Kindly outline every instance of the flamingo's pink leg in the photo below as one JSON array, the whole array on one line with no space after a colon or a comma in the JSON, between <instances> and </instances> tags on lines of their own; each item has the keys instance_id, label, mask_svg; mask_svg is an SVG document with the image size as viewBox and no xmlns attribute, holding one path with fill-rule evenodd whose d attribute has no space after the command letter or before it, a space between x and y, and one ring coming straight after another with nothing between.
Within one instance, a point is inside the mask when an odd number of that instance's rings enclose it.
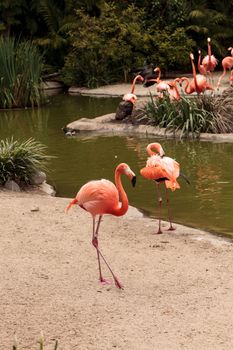
<instances>
[{"instance_id":1,"label":"flamingo's pink leg","mask_svg":"<svg viewBox=\"0 0 233 350\"><path fill-rule=\"evenodd\" d=\"M168 211L168 216L170 224L170 227L167 229L170 231L172 231L176 229L176 228L172 226L171 212L170 207L170 203L168 191L166 187L165 186L166 198L167 205Z\"/></svg>"},{"instance_id":2,"label":"flamingo's pink leg","mask_svg":"<svg viewBox=\"0 0 233 350\"><path fill-rule=\"evenodd\" d=\"M102 275L101 269L100 258L101 257L105 263L113 277L116 287L120 289L123 289L123 286L119 281L113 272L111 268L107 262L105 258L99 249L98 244L98 233L100 225L101 219L102 219L102 215L100 215L99 218L96 230L95 229L95 218L93 218L93 234L92 243L93 245L96 249L97 253L98 261L100 276L100 282L103 284L109 284L109 281L103 278Z\"/></svg>"},{"instance_id":3,"label":"flamingo's pink leg","mask_svg":"<svg viewBox=\"0 0 233 350\"><path fill-rule=\"evenodd\" d=\"M162 198L160 192L159 184L157 183L156 182L156 187L158 196L159 210L159 224L158 231L154 234L162 234L161 225L161 218L162 202Z\"/></svg>"}]
</instances>

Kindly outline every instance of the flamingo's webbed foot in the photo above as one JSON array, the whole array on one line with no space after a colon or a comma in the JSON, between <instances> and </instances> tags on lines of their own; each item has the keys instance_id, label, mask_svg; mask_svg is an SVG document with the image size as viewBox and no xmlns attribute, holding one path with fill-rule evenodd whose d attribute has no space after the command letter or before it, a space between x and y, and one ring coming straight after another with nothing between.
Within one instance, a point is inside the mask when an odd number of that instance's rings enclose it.
<instances>
[{"instance_id":1,"label":"flamingo's webbed foot","mask_svg":"<svg viewBox=\"0 0 233 350\"><path fill-rule=\"evenodd\" d=\"M177 230L176 229L176 227L172 226L172 224L170 224L170 227L166 230L171 231Z\"/></svg>"},{"instance_id":2,"label":"flamingo's webbed foot","mask_svg":"<svg viewBox=\"0 0 233 350\"><path fill-rule=\"evenodd\" d=\"M102 285L110 285L111 283L111 281L107 279L103 278L100 278L99 280Z\"/></svg>"}]
</instances>

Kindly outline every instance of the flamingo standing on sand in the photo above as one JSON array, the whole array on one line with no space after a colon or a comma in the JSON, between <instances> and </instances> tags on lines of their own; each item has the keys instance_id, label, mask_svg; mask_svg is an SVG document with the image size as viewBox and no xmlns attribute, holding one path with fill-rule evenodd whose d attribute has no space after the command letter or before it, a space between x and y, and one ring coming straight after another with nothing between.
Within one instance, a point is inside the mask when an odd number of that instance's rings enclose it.
<instances>
[{"instance_id":1,"label":"flamingo standing on sand","mask_svg":"<svg viewBox=\"0 0 233 350\"><path fill-rule=\"evenodd\" d=\"M159 67L156 67L154 70L155 73L158 72L158 74L157 78L149 79L146 80L143 86L146 87L151 86L153 81L153 83L157 83L156 89L158 93L160 98L163 98L165 92L166 93L167 92L169 94L170 100L178 100L180 99L180 95L177 87L176 84L181 79L177 78L172 81L168 81L168 82L161 80L161 71Z\"/></svg>"},{"instance_id":2,"label":"flamingo standing on sand","mask_svg":"<svg viewBox=\"0 0 233 350\"><path fill-rule=\"evenodd\" d=\"M202 64L201 63L201 50L198 50L198 55L199 53L198 60L198 69L200 74L202 75L206 75L207 73L205 66Z\"/></svg>"},{"instance_id":3,"label":"flamingo standing on sand","mask_svg":"<svg viewBox=\"0 0 233 350\"><path fill-rule=\"evenodd\" d=\"M136 102L137 98L137 97L134 93L136 83L139 79L142 83L144 80L144 79L141 75L137 75L134 79L132 84L130 93L125 94L123 97L123 101L128 101L132 103L133 105Z\"/></svg>"},{"instance_id":4,"label":"flamingo standing on sand","mask_svg":"<svg viewBox=\"0 0 233 350\"><path fill-rule=\"evenodd\" d=\"M208 83L206 78L204 75L200 74L197 75L196 73L196 69L194 63L194 56L191 52L190 56L192 68L193 78L191 81L186 77L181 77L180 80L180 85L182 85L183 81L186 81L186 84L184 89L187 94L190 94L194 92L197 92L197 94L203 93L206 90L214 90L214 88Z\"/></svg>"},{"instance_id":5,"label":"flamingo standing on sand","mask_svg":"<svg viewBox=\"0 0 233 350\"><path fill-rule=\"evenodd\" d=\"M98 233L103 214L110 214L116 216L122 216L128 211L128 199L121 182L121 175L124 174L131 180L133 187L136 183L136 176L126 163L120 163L115 170L115 186L111 181L104 179L91 181L82 186L76 196L67 207L65 211L68 211L72 205L77 204L83 209L89 212L93 218L93 228L92 243L97 252L99 272L99 279L102 284L107 284L110 282L103 278L102 274L100 257L101 257L111 273L117 288L122 289L124 288L117 278L103 255L99 249L98 240ZM96 216L99 215L98 221L96 226ZM118 201L120 197L121 202Z\"/></svg>"},{"instance_id":6,"label":"flamingo standing on sand","mask_svg":"<svg viewBox=\"0 0 233 350\"><path fill-rule=\"evenodd\" d=\"M211 73L215 68L218 62L214 55L212 55L211 50L211 39L209 38L207 38L208 48L208 55L205 56L202 61L202 65L203 65L207 73Z\"/></svg>"},{"instance_id":7,"label":"flamingo standing on sand","mask_svg":"<svg viewBox=\"0 0 233 350\"><path fill-rule=\"evenodd\" d=\"M141 75L137 75L134 79L132 84L130 93L125 94L122 99L117 108L115 118L117 120L122 120L131 115L133 110L134 105L137 100L137 96L134 94L135 86L136 83L139 79L141 82L145 80L144 79Z\"/></svg>"},{"instance_id":8,"label":"flamingo standing on sand","mask_svg":"<svg viewBox=\"0 0 233 350\"><path fill-rule=\"evenodd\" d=\"M221 83L221 81L226 74L228 69L231 70L230 80L230 84L233 85L233 70L232 72L233 64L233 58L232 56L228 56L224 58L223 58L222 62L223 72L219 78L217 85L217 88L219 88ZM231 49L230 47L229 49Z\"/></svg>"},{"instance_id":9,"label":"flamingo standing on sand","mask_svg":"<svg viewBox=\"0 0 233 350\"><path fill-rule=\"evenodd\" d=\"M168 214L169 218L170 226L167 230L175 230L172 224L170 213L169 199L167 189L169 188L173 191L180 188L180 184L176 181L180 174L180 166L178 162L171 158L166 156L162 147L159 143L149 143L146 149L149 156L146 163L146 167L142 168L140 171L140 173L144 178L155 181L158 194L159 212L159 225L158 229L157 234L162 234L161 225L161 220L162 198L160 192L160 186L159 188L160 183L165 183L166 194L166 198L168 207ZM152 151L155 150L156 152Z\"/></svg>"}]
</instances>

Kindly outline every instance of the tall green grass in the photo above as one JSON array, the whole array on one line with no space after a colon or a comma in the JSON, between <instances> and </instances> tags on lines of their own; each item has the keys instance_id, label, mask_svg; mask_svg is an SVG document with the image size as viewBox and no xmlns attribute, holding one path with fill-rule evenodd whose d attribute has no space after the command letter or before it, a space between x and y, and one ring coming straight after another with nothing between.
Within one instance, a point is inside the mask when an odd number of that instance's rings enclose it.
<instances>
[{"instance_id":1,"label":"tall green grass","mask_svg":"<svg viewBox=\"0 0 233 350\"><path fill-rule=\"evenodd\" d=\"M30 41L20 41L13 38L5 38L1 37L0 40L0 108L18 108L39 106L43 99L43 94L40 88L41 78L42 74L43 60L36 47Z\"/></svg>"},{"instance_id":2,"label":"tall green grass","mask_svg":"<svg viewBox=\"0 0 233 350\"><path fill-rule=\"evenodd\" d=\"M219 103L218 100L213 97L207 96L202 96L195 98L181 97L180 101L171 101L168 95L166 95L161 99L153 98L151 94L151 99L145 107L145 113L152 124L174 133L174 135L179 134L181 138L186 137L198 138L201 133L224 133L233 132L233 123L231 115L222 115L222 108Z\"/></svg>"}]
</instances>

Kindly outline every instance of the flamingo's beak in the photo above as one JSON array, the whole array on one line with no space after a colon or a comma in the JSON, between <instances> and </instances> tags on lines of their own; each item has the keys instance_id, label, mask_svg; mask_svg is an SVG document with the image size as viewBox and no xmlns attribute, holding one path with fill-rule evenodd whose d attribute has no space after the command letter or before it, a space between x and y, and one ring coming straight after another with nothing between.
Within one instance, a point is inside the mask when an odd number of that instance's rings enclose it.
<instances>
[{"instance_id":1,"label":"flamingo's beak","mask_svg":"<svg viewBox=\"0 0 233 350\"><path fill-rule=\"evenodd\" d=\"M132 177L131 182L133 187L135 187L136 183L136 175Z\"/></svg>"}]
</instances>

